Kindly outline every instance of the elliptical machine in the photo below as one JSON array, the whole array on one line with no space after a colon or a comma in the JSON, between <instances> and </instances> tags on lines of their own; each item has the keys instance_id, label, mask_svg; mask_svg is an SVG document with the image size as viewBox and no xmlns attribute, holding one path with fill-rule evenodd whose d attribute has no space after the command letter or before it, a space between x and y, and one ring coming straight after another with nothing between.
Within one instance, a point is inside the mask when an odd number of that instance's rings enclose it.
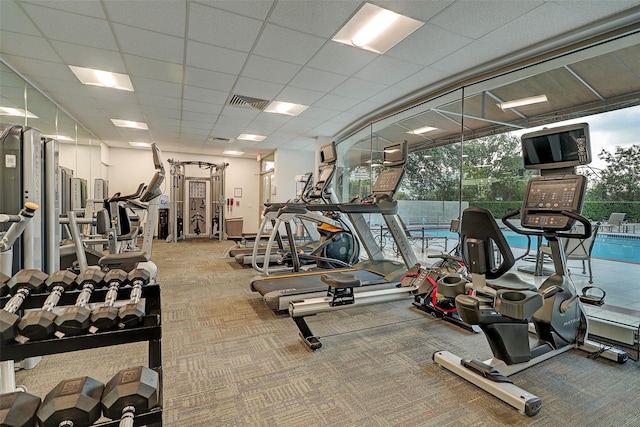
<instances>
[{"instance_id":1,"label":"elliptical machine","mask_svg":"<svg viewBox=\"0 0 640 427\"><path fill-rule=\"evenodd\" d=\"M538 289L523 282L509 281L506 276L516 261L491 212L481 208L472 207L465 210L462 217L461 243L463 255L472 273L472 295L457 295L455 301L460 317L467 323L478 325L484 332L494 357L484 362L473 359L463 359L446 351L435 352L433 356L435 362L495 396L529 416L533 416L541 410L542 402L538 397L516 386L508 377L513 374L571 349L580 349L620 363L626 362L628 354L620 350L599 344L588 340L588 319L577 291L568 273L563 245L559 241L560 237L584 239L591 234L591 223L580 214L587 182L583 176L567 173L566 167L552 175L544 174L528 181L521 212L521 229L507 221L517 215L519 211L510 212L502 218L504 224L519 234L545 237L550 245L555 273L546 279ZM584 233L569 232L576 220L584 226ZM538 342L531 346L529 336L532 327ZM584 139L567 136L566 140L577 142L579 148ZM545 156L538 152L538 158L555 158L558 156ZM587 162L588 156L584 155L580 160ZM589 129L583 123L585 134ZM500 279L495 282L485 280Z\"/></svg>"}]
</instances>

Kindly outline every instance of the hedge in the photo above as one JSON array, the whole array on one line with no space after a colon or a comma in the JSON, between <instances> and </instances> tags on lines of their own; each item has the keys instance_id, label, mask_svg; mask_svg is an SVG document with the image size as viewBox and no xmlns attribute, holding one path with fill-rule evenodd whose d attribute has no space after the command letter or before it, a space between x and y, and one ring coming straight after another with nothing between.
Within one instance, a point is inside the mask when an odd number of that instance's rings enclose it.
<instances>
[{"instance_id":1,"label":"hedge","mask_svg":"<svg viewBox=\"0 0 640 427\"><path fill-rule=\"evenodd\" d=\"M607 202L585 201L582 214L586 217L595 221L606 221L612 212L626 212L625 221L632 223L640 223L640 202ZM509 211L521 209L522 203L514 201L475 201L470 203L470 206L476 206L484 208L490 211L496 218L500 218Z\"/></svg>"}]
</instances>

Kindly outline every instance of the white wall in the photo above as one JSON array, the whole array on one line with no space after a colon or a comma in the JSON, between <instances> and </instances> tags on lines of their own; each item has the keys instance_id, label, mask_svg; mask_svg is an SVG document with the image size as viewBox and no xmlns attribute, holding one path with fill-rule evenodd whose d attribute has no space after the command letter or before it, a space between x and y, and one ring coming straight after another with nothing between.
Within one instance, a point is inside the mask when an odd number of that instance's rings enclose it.
<instances>
[{"instance_id":1,"label":"white wall","mask_svg":"<svg viewBox=\"0 0 640 427\"><path fill-rule=\"evenodd\" d=\"M276 194L273 202L285 202L296 197L297 187L295 177L310 172L314 172L314 181L317 177L317 168L315 164L316 152L308 151L298 151L294 150L278 149L275 153L275 172L274 176L276 189Z\"/></svg>"},{"instance_id":2,"label":"white wall","mask_svg":"<svg viewBox=\"0 0 640 427\"><path fill-rule=\"evenodd\" d=\"M259 197L259 162L253 159L211 156L187 154L163 151L162 156L165 166L166 176L163 185L163 193L169 196L171 183L170 168L167 159L173 159L179 161L199 161L213 163L225 162L230 164L226 169L225 182L225 198L235 198L232 212L225 211L226 217L243 217L243 232L257 232L258 227ZM119 191L124 194L133 193L141 182L148 183L155 172L150 149L131 149L110 147L107 167L109 184L109 191L113 193ZM198 176L209 177L209 170L201 170L196 166L187 166L186 176ZM242 188L242 198L233 197L235 188Z\"/></svg>"}]
</instances>

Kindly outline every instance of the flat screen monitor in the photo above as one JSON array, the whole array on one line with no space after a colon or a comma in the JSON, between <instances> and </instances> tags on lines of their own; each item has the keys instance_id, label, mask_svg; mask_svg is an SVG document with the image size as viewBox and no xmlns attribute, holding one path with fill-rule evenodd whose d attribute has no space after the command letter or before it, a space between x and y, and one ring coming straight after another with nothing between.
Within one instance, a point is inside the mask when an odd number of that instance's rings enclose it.
<instances>
[{"instance_id":1,"label":"flat screen monitor","mask_svg":"<svg viewBox=\"0 0 640 427\"><path fill-rule=\"evenodd\" d=\"M579 123L550 129L546 129L522 135L521 139L524 162L524 167L528 169L560 169L589 164L591 160L591 153L588 123Z\"/></svg>"},{"instance_id":2,"label":"flat screen monitor","mask_svg":"<svg viewBox=\"0 0 640 427\"><path fill-rule=\"evenodd\" d=\"M387 167L401 165L405 163L408 155L408 145L406 141L400 142L389 145L384 148L383 164Z\"/></svg>"},{"instance_id":3,"label":"flat screen monitor","mask_svg":"<svg viewBox=\"0 0 640 427\"><path fill-rule=\"evenodd\" d=\"M335 163L337 159L335 144L332 142L321 146L320 151L320 163L328 164Z\"/></svg>"},{"instance_id":4,"label":"flat screen monitor","mask_svg":"<svg viewBox=\"0 0 640 427\"><path fill-rule=\"evenodd\" d=\"M540 177L531 179L528 183L523 202L521 224L530 228L568 230L575 220L561 214L562 210L579 214L582 210L586 181L583 175L563 175L562 176Z\"/></svg>"}]
</instances>

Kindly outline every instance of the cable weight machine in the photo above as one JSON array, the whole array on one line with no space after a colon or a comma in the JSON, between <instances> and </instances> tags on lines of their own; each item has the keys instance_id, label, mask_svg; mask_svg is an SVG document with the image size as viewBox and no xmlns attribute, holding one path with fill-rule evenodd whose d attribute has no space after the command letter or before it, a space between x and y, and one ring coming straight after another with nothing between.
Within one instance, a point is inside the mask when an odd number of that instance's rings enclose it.
<instances>
[{"instance_id":1,"label":"cable weight machine","mask_svg":"<svg viewBox=\"0 0 640 427\"><path fill-rule=\"evenodd\" d=\"M166 241L174 243L185 238L205 237L222 240L225 238L224 221L225 209L227 202L224 195L225 183L225 172L230 163L213 163L198 161L181 161L170 159L168 161L171 167L171 180L169 212L169 234ZM187 167L194 167L208 171L208 176L187 176Z\"/></svg>"}]
</instances>

